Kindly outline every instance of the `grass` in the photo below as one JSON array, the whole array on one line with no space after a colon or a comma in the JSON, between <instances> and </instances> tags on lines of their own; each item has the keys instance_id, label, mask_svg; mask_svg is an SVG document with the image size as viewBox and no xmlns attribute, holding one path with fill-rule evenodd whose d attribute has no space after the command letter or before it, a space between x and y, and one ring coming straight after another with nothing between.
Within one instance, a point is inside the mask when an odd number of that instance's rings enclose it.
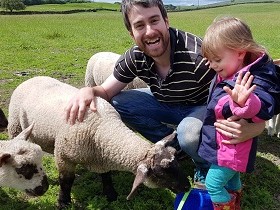
<instances>
[{"instance_id":1,"label":"grass","mask_svg":"<svg viewBox=\"0 0 280 210\"><path fill-rule=\"evenodd\" d=\"M81 13L62 15L6 15L0 16L1 27L0 34L0 107L7 113L10 95L17 85L31 77L39 75L45 75L53 77L81 88L84 82L84 75L87 61L94 53L102 51L112 51L118 53L122 53L133 44L133 43L123 24L120 12L104 11L100 12ZM77 170L77 175L72 192L73 205L68 209L113 210L148 210L152 209L163 210L169 210L173 209L174 194L164 189L152 189L142 186L133 200L125 201L130 189L134 178L132 174L124 172L114 172L114 180L119 197L117 201L108 203L101 194L101 184L99 176L89 172L79 166ZM170 25L193 33L202 36L208 26L217 15L233 15L246 20L251 27L257 41L266 46L273 58L280 58L280 36L279 32L280 4L272 3L247 4L192 11L169 13ZM265 131L260 137L256 168L252 174L243 174L244 194L242 206L244 210L280 209L280 144L280 140L275 137L268 137ZM37 198L30 198L23 193L13 189L0 188L0 209L28 209L32 210L39 209L54 209L59 189L58 176L52 156L44 156L44 164L50 183L50 188L45 195ZM190 161L185 161L183 165L184 169L192 173L193 165ZM40 5L40 10L50 10L50 5ZM0 139L8 139L7 132L1 132ZM82 8L86 5L77 4Z\"/></svg>"}]
</instances>

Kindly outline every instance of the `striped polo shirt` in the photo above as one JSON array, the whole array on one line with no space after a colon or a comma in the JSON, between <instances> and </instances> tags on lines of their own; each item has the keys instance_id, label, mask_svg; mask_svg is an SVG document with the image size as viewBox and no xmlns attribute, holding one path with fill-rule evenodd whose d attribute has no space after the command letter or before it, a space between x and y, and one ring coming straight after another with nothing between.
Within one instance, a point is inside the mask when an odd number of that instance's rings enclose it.
<instances>
[{"instance_id":1,"label":"striped polo shirt","mask_svg":"<svg viewBox=\"0 0 280 210\"><path fill-rule=\"evenodd\" d=\"M209 91L209 86L215 74L215 72L207 67L201 53L201 49L202 39L190 33L184 32L173 28L169 28L171 44L171 68L168 74L164 80L159 77L155 68L154 60L150 57L146 55L136 45L128 50L121 56L116 64L114 71L114 75L116 79L124 83L129 83L136 77L140 78L149 85L151 91L158 101L166 103L182 104L187 105L201 105L206 103Z\"/></svg>"}]
</instances>

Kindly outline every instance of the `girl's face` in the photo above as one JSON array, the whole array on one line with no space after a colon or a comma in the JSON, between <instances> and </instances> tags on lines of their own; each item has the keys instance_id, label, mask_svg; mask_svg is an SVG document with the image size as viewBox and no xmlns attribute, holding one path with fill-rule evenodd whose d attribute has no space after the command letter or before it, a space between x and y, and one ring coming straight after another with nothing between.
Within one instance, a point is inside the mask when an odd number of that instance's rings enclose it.
<instances>
[{"instance_id":1,"label":"girl's face","mask_svg":"<svg viewBox=\"0 0 280 210\"><path fill-rule=\"evenodd\" d=\"M131 10L128 16L129 20L131 24L131 30L130 34L134 40L136 44L143 52L149 56L154 58L159 57L166 53L168 48L170 39L169 34L169 29L168 31L169 26L168 19L164 20L158 7L145 8L138 5L135 5Z\"/></svg>"},{"instance_id":2,"label":"girl's face","mask_svg":"<svg viewBox=\"0 0 280 210\"><path fill-rule=\"evenodd\" d=\"M242 51L234 50L223 47L219 49L219 53L218 53L214 56L208 59L210 66L210 68L214 69L223 79L229 78L241 69L242 69L246 52Z\"/></svg>"}]
</instances>

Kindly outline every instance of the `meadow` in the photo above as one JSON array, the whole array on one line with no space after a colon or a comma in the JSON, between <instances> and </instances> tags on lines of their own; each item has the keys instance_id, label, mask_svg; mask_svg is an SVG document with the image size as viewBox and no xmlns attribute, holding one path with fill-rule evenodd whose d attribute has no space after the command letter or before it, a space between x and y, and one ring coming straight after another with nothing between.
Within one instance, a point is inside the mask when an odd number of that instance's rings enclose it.
<instances>
[{"instance_id":1,"label":"meadow","mask_svg":"<svg viewBox=\"0 0 280 210\"><path fill-rule=\"evenodd\" d=\"M9 99L16 86L31 77L41 75L47 75L81 88L84 84L84 75L88 59L95 53L102 51L112 51L120 54L133 45L133 41L124 27L120 11L99 11L64 15L58 14L46 15L0 15L1 28L0 33L0 106L7 115ZM257 41L267 47L272 59L280 58L280 3L254 3L182 12L169 12L169 18L171 26L196 34L202 37L208 25L218 16L229 15L238 17L246 21L250 26ZM78 166L76 179L72 191L73 205L68 209L115 210L148 210L152 209L161 210L169 210L173 209L174 194L166 189L152 189L142 186L132 201L125 201L130 189L134 178L132 174L123 172L113 172L113 179L120 198L116 201L109 204L101 194L102 187L99 176L90 172ZM280 209L280 140L275 137L268 137L265 130L260 137L256 168L252 174L243 174L244 194L242 206L244 210ZM44 166L49 177L50 187L46 194L37 198L32 198L16 190L5 188L0 188L0 209L14 210L25 209L31 210L40 209L54 209L59 189L58 176L52 155L45 155L44 160ZM193 165L189 159L183 163L184 170L193 170ZM7 132L1 132L0 139L8 139ZM48 9L54 5L42 5L37 10L42 10L44 6ZM109 4L111 8L119 9L117 4ZM101 7L96 3L92 3L92 8Z\"/></svg>"}]
</instances>

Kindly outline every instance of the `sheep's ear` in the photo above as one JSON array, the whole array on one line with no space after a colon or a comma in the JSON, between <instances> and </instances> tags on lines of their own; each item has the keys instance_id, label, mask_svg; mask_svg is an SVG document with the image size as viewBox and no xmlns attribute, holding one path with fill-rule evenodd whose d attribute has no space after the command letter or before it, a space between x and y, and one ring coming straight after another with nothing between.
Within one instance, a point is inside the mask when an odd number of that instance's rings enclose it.
<instances>
[{"instance_id":1,"label":"sheep's ear","mask_svg":"<svg viewBox=\"0 0 280 210\"><path fill-rule=\"evenodd\" d=\"M174 147L170 146L166 148L168 149L167 150L171 153L169 154L175 155L177 151L176 150Z\"/></svg>"},{"instance_id":2,"label":"sheep's ear","mask_svg":"<svg viewBox=\"0 0 280 210\"><path fill-rule=\"evenodd\" d=\"M165 158L161 160L160 165L162 168L168 168L170 165L172 161L173 160Z\"/></svg>"},{"instance_id":3,"label":"sheep's ear","mask_svg":"<svg viewBox=\"0 0 280 210\"><path fill-rule=\"evenodd\" d=\"M161 145L165 146L170 145L176 136L176 131L175 131L169 135L165 137L161 140L156 143L157 145Z\"/></svg>"},{"instance_id":4,"label":"sheep's ear","mask_svg":"<svg viewBox=\"0 0 280 210\"><path fill-rule=\"evenodd\" d=\"M16 138L18 139L22 139L27 140L30 135L34 125L34 121L31 125L28 126L30 127L28 127L21 132Z\"/></svg>"},{"instance_id":5,"label":"sheep's ear","mask_svg":"<svg viewBox=\"0 0 280 210\"><path fill-rule=\"evenodd\" d=\"M0 154L0 167L2 167L2 165L8 162L8 161L11 157L11 155L7 153L3 153L5 154Z\"/></svg>"},{"instance_id":6,"label":"sheep's ear","mask_svg":"<svg viewBox=\"0 0 280 210\"><path fill-rule=\"evenodd\" d=\"M129 201L134 194L139 186L144 182L147 177L148 169L146 164L140 164L137 169L137 173L134 180L133 186L131 191L127 197L127 201L128 199Z\"/></svg>"}]
</instances>

